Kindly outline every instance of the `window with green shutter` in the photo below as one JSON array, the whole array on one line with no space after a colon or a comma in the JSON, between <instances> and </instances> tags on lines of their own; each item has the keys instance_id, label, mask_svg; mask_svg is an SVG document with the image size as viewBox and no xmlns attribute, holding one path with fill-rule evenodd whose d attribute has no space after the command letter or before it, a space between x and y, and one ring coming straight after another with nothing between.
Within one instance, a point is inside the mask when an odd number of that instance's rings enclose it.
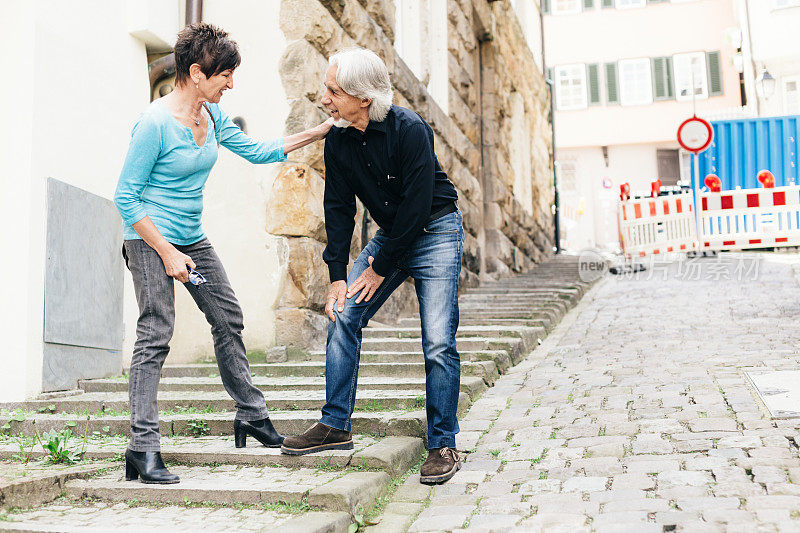
<instances>
[{"instance_id":1,"label":"window with green shutter","mask_svg":"<svg viewBox=\"0 0 800 533\"><path fill-rule=\"evenodd\" d=\"M654 100L663 100L674 99L674 90L672 64L672 57L657 57L652 59L652 69L654 93Z\"/></svg>"},{"instance_id":2,"label":"window with green shutter","mask_svg":"<svg viewBox=\"0 0 800 533\"><path fill-rule=\"evenodd\" d=\"M540 4L541 10L543 14L549 14L550 12L550 0L540 0Z\"/></svg>"},{"instance_id":3,"label":"window with green shutter","mask_svg":"<svg viewBox=\"0 0 800 533\"><path fill-rule=\"evenodd\" d=\"M614 0L602 0L602 2L601 6L604 8L613 8L614 6Z\"/></svg>"},{"instance_id":4,"label":"window with green shutter","mask_svg":"<svg viewBox=\"0 0 800 533\"><path fill-rule=\"evenodd\" d=\"M583 0L583 5L584 9L593 9L594 7L594 0Z\"/></svg>"},{"instance_id":5,"label":"window with green shutter","mask_svg":"<svg viewBox=\"0 0 800 533\"><path fill-rule=\"evenodd\" d=\"M618 104L619 102L618 86L617 67L617 63L605 63L605 70L606 94L606 100L607 104Z\"/></svg>"},{"instance_id":6,"label":"window with green shutter","mask_svg":"<svg viewBox=\"0 0 800 533\"><path fill-rule=\"evenodd\" d=\"M723 94L723 86L721 76L721 72L720 51L706 52L709 86L709 96L718 96Z\"/></svg>"},{"instance_id":7,"label":"window with green shutter","mask_svg":"<svg viewBox=\"0 0 800 533\"><path fill-rule=\"evenodd\" d=\"M588 105L597 105L601 104L601 102L599 72L599 64L589 64L587 67L587 79L588 101Z\"/></svg>"}]
</instances>

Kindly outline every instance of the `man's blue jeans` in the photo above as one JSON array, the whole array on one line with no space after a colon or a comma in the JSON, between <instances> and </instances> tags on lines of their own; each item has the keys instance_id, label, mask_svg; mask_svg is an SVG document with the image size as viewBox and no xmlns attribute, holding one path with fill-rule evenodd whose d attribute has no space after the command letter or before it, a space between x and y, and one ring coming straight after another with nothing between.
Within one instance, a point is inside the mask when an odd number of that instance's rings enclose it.
<instances>
[{"instance_id":1,"label":"man's blue jeans","mask_svg":"<svg viewBox=\"0 0 800 533\"><path fill-rule=\"evenodd\" d=\"M351 431L350 417L354 409L363 328L392 293L409 276L414 279L419 304L426 379L426 407L429 448L449 447L455 449L455 434L459 431L456 413L460 387L460 361L455 338L459 320L458 291L462 249L464 237L461 212L455 211L427 224L407 253L386 277L369 302L355 303L357 296L347 299L342 313L335 307L336 321L329 323L327 342L326 371L326 401L320 422L343 431ZM380 229L359 255L347 280L348 286L369 266L368 256L375 257L388 236Z\"/></svg>"}]
</instances>

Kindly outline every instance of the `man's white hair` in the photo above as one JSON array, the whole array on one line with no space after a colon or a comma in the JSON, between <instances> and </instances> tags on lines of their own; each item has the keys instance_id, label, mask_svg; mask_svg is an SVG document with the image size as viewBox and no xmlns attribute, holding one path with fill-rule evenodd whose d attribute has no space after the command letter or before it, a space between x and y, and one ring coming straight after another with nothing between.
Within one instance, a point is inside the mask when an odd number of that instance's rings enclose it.
<instances>
[{"instance_id":1,"label":"man's white hair","mask_svg":"<svg viewBox=\"0 0 800 533\"><path fill-rule=\"evenodd\" d=\"M370 120L380 122L384 120L392 104L393 94L392 86L386 66L379 56L370 50L359 48L352 48L337 53L330 57L329 64L337 67L336 78L338 85L348 94L359 98L370 99L371 103L368 109Z\"/></svg>"}]
</instances>

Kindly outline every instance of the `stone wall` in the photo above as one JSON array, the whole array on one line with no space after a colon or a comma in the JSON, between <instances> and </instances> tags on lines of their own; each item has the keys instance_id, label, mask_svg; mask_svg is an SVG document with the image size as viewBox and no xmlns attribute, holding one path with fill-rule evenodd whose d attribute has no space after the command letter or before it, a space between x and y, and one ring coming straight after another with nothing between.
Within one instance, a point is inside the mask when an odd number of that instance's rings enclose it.
<instances>
[{"instance_id":1,"label":"stone wall","mask_svg":"<svg viewBox=\"0 0 800 533\"><path fill-rule=\"evenodd\" d=\"M489 2L485 0L447 0L447 64L432 67L448 69L450 81L447 106L450 114L445 114L395 50L395 6L391 0L282 0L280 22L288 44L278 69L292 110L285 125L287 135L314 125L327 118L320 103L328 56L342 49L356 45L373 50L386 61L396 91L395 102L419 113L433 127L437 157L458 191L466 230L461 286L474 286L482 278L524 271L552 253L552 169L550 165L549 103L545 84L508 0ZM269 208L268 232L283 237L281 295L276 314L276 342L308 347L323 343L327 319L321 315L329 280L321 255L326 242L322 205L324 184L323 143L317 143L292 154L274 182ZM416 308L413 286L408 282L390 299L375 320L386 320ZM522 95L525 125L530 137L515 142L530 142L529 150L512 150L512 94ZM350 254L355 258L361 248L363 210L360 206ZM516 167L530 169L530 176L515 176L512 158L519 153L530 154L532 162ZM373 222L364 233L369 237L376 229ZM532 198L520 203L520 194L532 194ZM521 192L513 184L529 182Z\"/></svg>"}]
</instances>

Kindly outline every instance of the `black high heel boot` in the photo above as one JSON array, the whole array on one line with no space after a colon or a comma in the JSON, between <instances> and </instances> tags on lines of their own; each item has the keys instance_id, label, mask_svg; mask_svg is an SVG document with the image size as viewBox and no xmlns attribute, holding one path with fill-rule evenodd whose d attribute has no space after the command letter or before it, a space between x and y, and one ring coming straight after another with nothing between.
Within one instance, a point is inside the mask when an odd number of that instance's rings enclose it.
<instances>
[{"instance_id":1,"label":"black high heel boot","mask_svg":"<svg viewBox=\"0 0 800 533\"><path fill-rule=\"evenodd\" d=\"M247 421L235 419L234 424L235 448L246 448L246 438L249 435L255 438L262 444L267 447L276 448L281 446L285 437L277 432L274 428L270 419L266 418L261 420L251 421Z\"/></svg>"},{"instance_id":2,"label":"black high heel boot","mask_svg":"<svg viewBox=\"0 0 800 533\"><path fill-rule=\"evenodd\" d=\"M126 473L125 477L127 481L135 480L141 476L141 483L158 484L172 484L180 482L179 476L169 472L164 463L160 452L137 452L129 449L125 451L126 467Z\"/></svg>"}]
</instances>

